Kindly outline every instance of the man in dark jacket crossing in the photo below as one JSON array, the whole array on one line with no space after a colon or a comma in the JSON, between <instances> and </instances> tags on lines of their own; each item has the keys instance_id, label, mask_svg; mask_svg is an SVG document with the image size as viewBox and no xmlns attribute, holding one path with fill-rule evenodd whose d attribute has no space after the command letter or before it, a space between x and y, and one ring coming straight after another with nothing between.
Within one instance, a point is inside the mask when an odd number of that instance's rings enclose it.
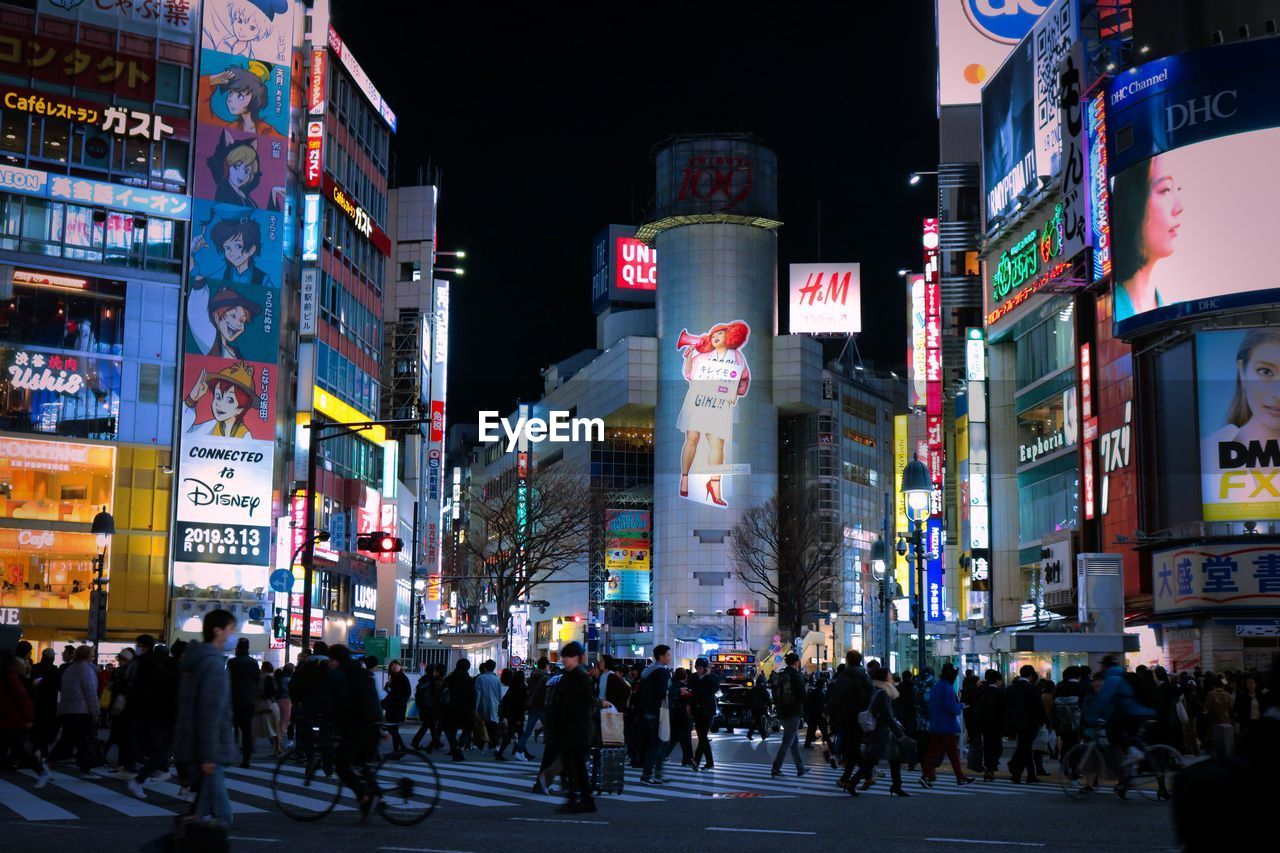
<instances>
[{"instance_id":1,"label":"man in dark jacket crossing","mask_svg":"<svg viewBox=\"0 0 1280 853\"><path fill-rule=\"evenodd\" d=\"M186 767L182 777L190 780L199 804L198 813L211 815L228 824L231 820L232 812L225 782L225 767L233 761L235 753L232 732L227 723L231 715L231 690L224 652L226 646L235 642L237 621L229 611L218 609L205 614L202 628L203 642L190 645L182 657L174 745L175 759Z\"/></svg>"},{"instance_id":2,"label":"man in dark jacket crossing","mask_svg":"<svg viewBox=\"0 0 1280 853\"><path fill-rule=\"evenodd\" d=\"M793 651L785 657L786 667L777 674L774 695L775 706L782 726L782 740L773 762L771 776L781 776L781 767L789 748L796 768L797 777L802 776L807 772L801 757L798 741L798 731L803 713L805 694L804 676L799 672L800 656Z\"/></svg>"},{"instance_id":3,"label":"man in dark jacket crossing","mask_svg":"<svg viewBox=\"0 0 1280 853\"><path fill-rule=\"evenodd\" d=\"M566 643L560 654L560 661L564 668L560 681L552 695L547 717L548 738L559 750L566 781L565 791L567 800L557 811L568 813L588 813L597 811L593 798L591 782L587 770L587 757L594 739L594 717L595 701L590 677L582 665L583 647L577 641Z\"/></svg>"}]
</instances>

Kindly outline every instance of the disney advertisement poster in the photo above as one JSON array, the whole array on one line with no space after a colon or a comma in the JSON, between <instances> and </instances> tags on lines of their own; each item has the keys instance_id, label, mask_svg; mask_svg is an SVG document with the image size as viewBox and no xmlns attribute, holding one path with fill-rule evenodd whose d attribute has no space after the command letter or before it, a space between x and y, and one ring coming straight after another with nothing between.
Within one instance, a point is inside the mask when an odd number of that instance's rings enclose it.
<instances>
[{"instance_id":1,"label":"disney advertisement poster","mask_svg":"<svg viewBox=\"0 0 1280 853\"><path fill-rule=\"evenodd\" d=\"M193 284L205 279L229 284L260 288L276 288L280 285L282 270L282 243L285 237L284 214L197 199L194 204L192 229L191 258Z\"/></svg>"},{"instance_id":2,"label":"disney advertisement poster","mask_svg":"<svg viewBox=\"0 0 1280 853\"><path fill-rule=\"evenodd\" d=\"M277 365L187 354L184 361L181 408L181 421L184 446L195 436L213 436L238 439L258 439L270 442L275 441L275 415L277 388Z\"/></svg>"},{"instance_id":3,"label":"disney advertisement poster","mask_svg":"<svg viewBox=\"0 0 1280 853\"><path fill-rule=\"evenodd\" d=\"M716 324L697 335L683 329L677 340L682 375L688 385L684 402L677 418L676 426L685 435L680 460L679 494L683 498L719 507L729 507L726 478L733 474L733 434L738 401L748 393L751 378L745 350L750 336L749 325L740 319Z\"/></svg>"}]
</instances>

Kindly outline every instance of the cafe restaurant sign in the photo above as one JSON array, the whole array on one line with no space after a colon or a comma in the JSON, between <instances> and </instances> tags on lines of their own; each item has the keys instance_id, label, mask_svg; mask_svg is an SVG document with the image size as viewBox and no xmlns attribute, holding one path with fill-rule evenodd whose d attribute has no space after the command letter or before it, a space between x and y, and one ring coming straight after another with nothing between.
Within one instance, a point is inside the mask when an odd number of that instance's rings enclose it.
<instances>
[{"instance_id":1,"label":"cafe restaurant sign","mask_svg":"<svg viewBox=\"0 0 1280 853\"><path fill-rule=\"evenodd\" d=\"M994 302L999 303L1035 277L1041 267L1062 254L1063 242L1063 209L1060 203L1055 206L1054 213L1042 227L1034 228L1001 255L996 265L992 280L992 293Z\"/></svg>"},{"instance_id":2,"label":"cafe restaurant sign","mask_svg":"<svg viewBox=\"0 0 1280 853\"><path fill-rule=\"evenodd\" d=\"M48 391L75 396L84 388L84 376L78 372L79 364L75 357L18 351L14 355L12 364L8 365L9 384L12 388L36 392Z\"/></svg>"}]
</instances>

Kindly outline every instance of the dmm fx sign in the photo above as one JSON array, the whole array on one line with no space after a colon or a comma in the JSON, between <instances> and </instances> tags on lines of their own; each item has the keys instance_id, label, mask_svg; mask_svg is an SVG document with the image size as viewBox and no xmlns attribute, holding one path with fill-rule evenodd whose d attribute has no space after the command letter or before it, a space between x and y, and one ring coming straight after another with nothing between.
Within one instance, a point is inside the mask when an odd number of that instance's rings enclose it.
<instances>
[{"instance_id":1,"label":"dmm fx sign","mask_svg":"<svg viewBox=\"0 0 1280 853\"><path fill-rule=\"evenodd\" d=\"M1062 204L1058 203L1051 218L1041 227L1032 230L1001 254L992 277L992 293L994 302L998 303L1016 291L1036 276L1042 266L1062 254L1063 239Z\"/></svg>"}]
</instances>

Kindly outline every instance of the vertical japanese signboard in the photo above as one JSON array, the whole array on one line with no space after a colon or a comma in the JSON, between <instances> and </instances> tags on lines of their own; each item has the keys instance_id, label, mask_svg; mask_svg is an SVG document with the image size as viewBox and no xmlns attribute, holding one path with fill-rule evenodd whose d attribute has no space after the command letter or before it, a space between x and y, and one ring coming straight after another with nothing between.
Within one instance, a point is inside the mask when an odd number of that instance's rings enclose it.
<instances>
[{"instance_id":1,"label":"vertical japanese signboard","mask_svg":"<svg viewBox=\"0 0 1280 853\"><path fill-rule=\"evenodd\" d=\"M441 520L444 484L443 471L446 425L446 401L449 315L449 281L434 280L434 310L431 324L430 410L430 423L427 437L426 484L423 518L423 533L425 537L424 560L425 572L438 574L440 564Z\"/></svg>"},{"instance_id":2,"label":"vertical japanese signboard","mask_svg":"<svg viewBox=\"0 0 1280 853\"><path fill-rule=\"evenodd\" d=\"M942 488L944 472L943 429L942 320L940 271L939 219L926 218L923 225L925 328L926 430L928 453L927 463L934 490L931 499L930 514L937 516L942 514Z\"/></svg>"},{"instance_id":3,"label":"vertical japanese signboard","mask_svg":"<svg viewBox=\"0 0 1280 853\"><path fill-rule=\"evenodd\" d=\"M909 380L908 386L909 406L914 409L925 407L927 402L926 361L926 318L925 285L924 277L918 274L913 274L908 277L908 312L909 334L907 357Z\"/></svg>"},{"instance_id":4,"label":"vertical japanese signboard","mask_svg":"<svg viewBox=\"0 0 1280 853\"><path fill-rule=\"evenodd\" d=\"M181 377L181 430L176 478L175 585L266 587L270 565L282 288L290 112L290 85L294 14L291 4L268 5L221 0L203 3L195 128L191 258L185 292L186 318Z\"/></svg>"}]
</instances>

